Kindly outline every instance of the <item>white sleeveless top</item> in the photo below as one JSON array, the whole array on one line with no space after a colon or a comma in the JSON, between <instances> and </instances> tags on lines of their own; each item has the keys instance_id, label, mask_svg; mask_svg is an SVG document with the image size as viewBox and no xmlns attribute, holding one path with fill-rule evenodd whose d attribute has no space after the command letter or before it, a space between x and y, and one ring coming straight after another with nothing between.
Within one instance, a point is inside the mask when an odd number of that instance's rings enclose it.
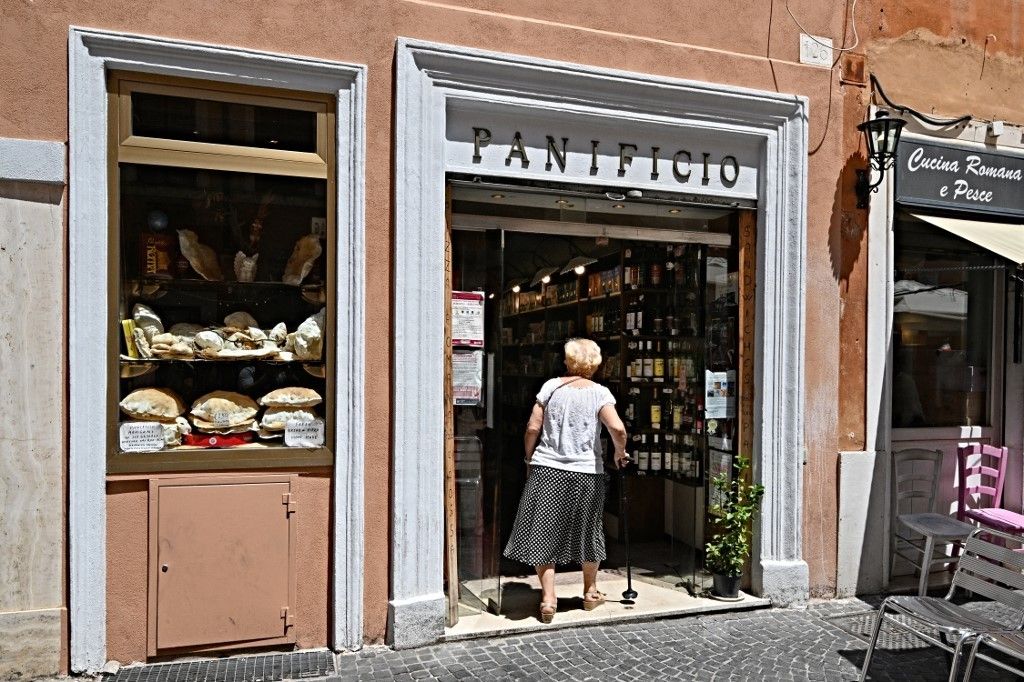
<instances>
[{"instance_id":1,"label":"white sleeveless top","mask_svg":"<svg viewBox=\"0 0 1024 682\"><path fill-rule=\"evenodd\" d=\"M545 407L542 431L531 460L531 464L584 473L602 473L604 468L603 453L600 440L601 423L598 413L606 405L617 403L607 387L594 383L584 388L574 387L575 382L559 388L565 382L560 378L554 378L545 383L537 395L537 403Z\"/></svg>"}]
</instances>

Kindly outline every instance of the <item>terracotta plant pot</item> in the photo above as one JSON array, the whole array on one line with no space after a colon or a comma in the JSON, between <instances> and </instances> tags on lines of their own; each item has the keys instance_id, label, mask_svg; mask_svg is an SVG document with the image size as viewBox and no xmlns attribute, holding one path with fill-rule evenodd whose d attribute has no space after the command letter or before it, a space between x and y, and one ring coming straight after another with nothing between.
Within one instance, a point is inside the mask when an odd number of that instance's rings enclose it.
<instances>
[{"instance_id":1,"label":"terracotta plant pot","mask_svg":"<svg viewBox=\"0 0 1024 682\"><path fill-rule=\"evenodd\" d=\"M739 588L741 580L741 576L729 576L713 573L713 591L716 596L727 598L738 598L739 594Z\"/></svg>"}]
</instances>

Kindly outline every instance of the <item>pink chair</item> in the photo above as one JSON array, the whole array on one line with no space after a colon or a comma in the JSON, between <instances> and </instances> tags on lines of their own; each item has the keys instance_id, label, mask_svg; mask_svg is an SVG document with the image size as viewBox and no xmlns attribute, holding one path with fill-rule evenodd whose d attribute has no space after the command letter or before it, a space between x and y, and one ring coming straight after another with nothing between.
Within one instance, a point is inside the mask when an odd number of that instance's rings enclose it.
<instances>
[{"instance_id":1,"label":"pink chair","mask_svg":"<svg viewBox=\"0 0 1024 682\"><path fill-rule=\"evenodd\" d=\"M1024 533L1024 515L1001 508L1003 488L1008 458L1008 448L973 443L958 448L959 487L957 517L961 521L975 522L980 525L1018 535ZM968 465L968 457L979 456L974 464ZM970 509L968 506L969 498L977 496ZM969 484L968 477L977 477L976 482Z\"/></svg>"}]
</instances>

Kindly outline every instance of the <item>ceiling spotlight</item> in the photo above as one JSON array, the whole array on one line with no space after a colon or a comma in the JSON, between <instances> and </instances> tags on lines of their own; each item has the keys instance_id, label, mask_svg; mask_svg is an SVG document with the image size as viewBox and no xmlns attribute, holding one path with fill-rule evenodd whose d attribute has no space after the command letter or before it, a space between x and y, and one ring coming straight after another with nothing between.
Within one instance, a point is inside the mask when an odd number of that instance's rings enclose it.
<instances>
[{"instance_id":1,"label":"ceiling spotlight","mask_svg":"<svg viewBox=\"0 0 1024 682\"><path fill-rule=\"evenodd\" d=\"M562 198L556 200L556 204L564 207L571 208L575 205L569 200Z\"/></svg>"},{"instance_id":2,"label":"ceiling spotlight","mask_svg":"<svg viewBox=\"0 0 1024 682\"><path fill-rule=\"evenodd\" d=\"M521 287L526 281L525 279L516 279L506 282L508 289L514 293L518 293L521 291Z\"/></svg>"},{"instance_id":3,"label":"ceiling spotlight","mask_svg":"<svg viewBox=\"0 0 1024 682\"><path fill-rule=\"evenodd\" d=\"M612 205L613 210L614 209L621 209L625 208L625 204L617 203Z\"/></svg>"},{"instance_id":4,"label":"ceiling spotlight","mask_svg":"<svg viewBox=\"0 0 1024 682\"><path fill-rule=\"evenodd\" d=\"M549 266L547 267L543 267L538 270L530 284L531 287L541 283L546 284L550 283L552 275L559 270L557 266Z\"/></svg>"},{"instance_id":5,"label":"ceiling spotlight","mask_svg":"<svg viewBox=\"0 0 1024 682\"><path fill-rule=\"evenodd\" d=\"M581 255L573 258L561 269L560 274L565 274L572 271L579 275L583 275L587 266L596 262L596 259L586 256Z\"/></svg>"},{"instance_id":6,"label":"ceiling spotlight","mask_svg":"<svg viewBox=\"0 0 1024 682\"><path fill-rule=\"evenodd\" d=\"M521 287L519 283L512 285L511 291L515 293L519 293L521 291Z\"/></svg>"},{"instance_id":7,"label":"ceiling spotlight","mask_svg":"<svg viewBox=\"0 0 1024 682\"><path fill-rule=\"evenodd\" d=\"M488 299L493 299L495 296L496 295L492 292L488 294Z\"/></svg>"},{"instance_id":8,"label":"ceiling spotlight","mask_svg":"<svg viewBox=\"0 0 1024 682\"><path fill-rule=\"evenodd\" d=\"M491 198L496 199L504 199L506 195L499 193L493 193L492 195L491 193Z\"/></svg>"},{"instance_id":9,"label":"ceiling spotlight","mask_svg":"<svg viewBox=\"0 0 1024 682\"><path fill-rule=\"evenodd\" d=\"M670 208L667 213L674 214L679 214L682 210L678 208Z\"/></svg>"}]
</instances>

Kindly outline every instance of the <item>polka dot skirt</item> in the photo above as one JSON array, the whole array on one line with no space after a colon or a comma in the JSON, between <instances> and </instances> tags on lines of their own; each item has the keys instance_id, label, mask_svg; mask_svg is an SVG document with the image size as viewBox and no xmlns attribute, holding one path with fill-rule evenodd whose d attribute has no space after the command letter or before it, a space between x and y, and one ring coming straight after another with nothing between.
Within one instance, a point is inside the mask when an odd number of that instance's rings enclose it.
<instances>
[{"instance_id":1,"label":"polka dot skirt","mask_svg":"<svg viewBox=\"0 0 1024 682\"><path fill-rule=\"evenodd\" d=\"M605 474L585 473L540 466L533 466L526 482L511 535L504 552L505 557L533 566L551 563L562 564L602 561L606 558L605 539L602 522L605 491Z\"/></svg>"}]
</instances>

